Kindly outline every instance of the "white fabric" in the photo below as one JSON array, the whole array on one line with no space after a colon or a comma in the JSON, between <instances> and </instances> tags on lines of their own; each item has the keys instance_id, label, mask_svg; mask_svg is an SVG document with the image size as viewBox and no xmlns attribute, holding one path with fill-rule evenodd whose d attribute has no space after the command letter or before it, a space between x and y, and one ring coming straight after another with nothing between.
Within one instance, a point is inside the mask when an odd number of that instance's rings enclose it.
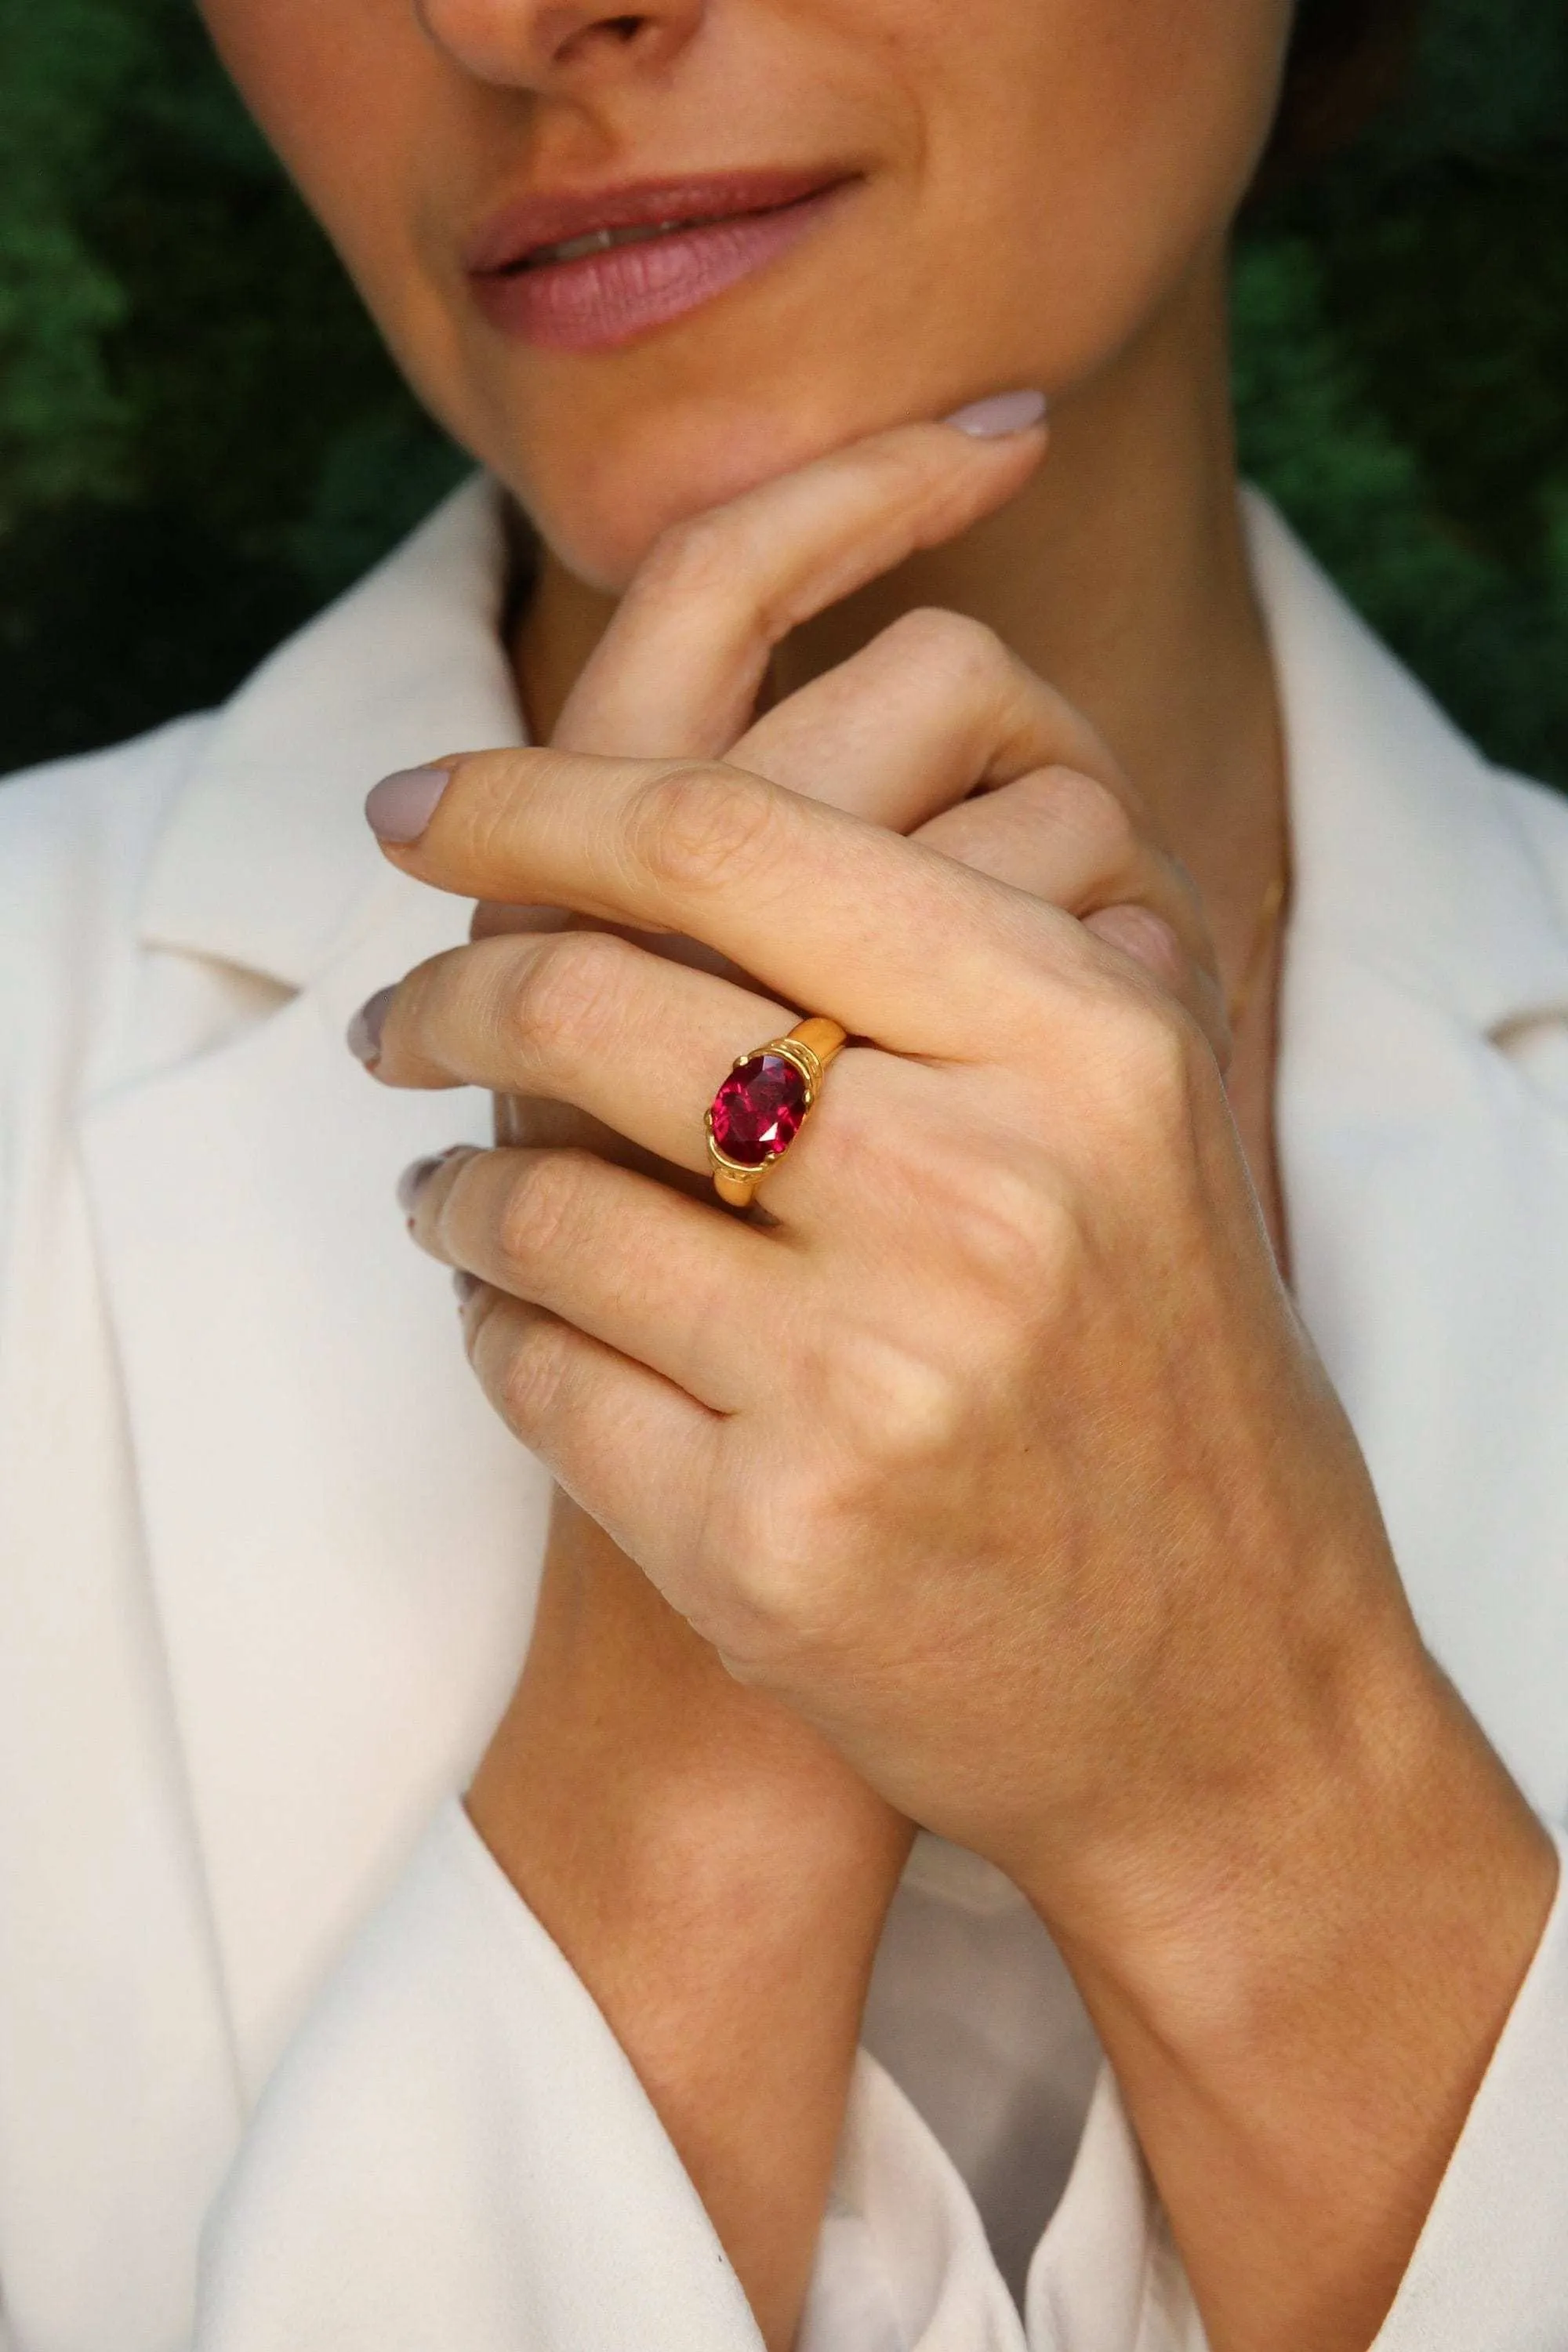
<instances>
[{"instance_id":1,"label":"white fabric","mask_svg":"<svg viewBox=\"0 0 1568 2352\"><path fill-rule=\"evenodd\" d=\"M1031 2257L1072 2168L1101 2060L1098 2041L1058 1952L1037 1917L1003 1874L971 1853L923 1834L918 1841L881 1940L861 2039L900 2086L950 2155L980 2210L998 2267L1020 2304Z\"/></svg>"},{"instance_id":2,"label":"white fabric","mask_svg":"<svg viewBox=\"0 0 1568 2352\"><path fill-rule=\"evenodd\" d=\"M385 1094L353 1068L342 1025L368 991L462 933L466 910L402 880L374 852L359 804L376 774L454 745L516 740L519 721L495 627L502 551L490 490L461 491L394 560L281 653L220 713L0 790L0 2290L15 2352L253 2352L275 2346L585 2352L601 2343L755 2352L755 2331L688 2181L590 2000L501 1879L452 1800L485 1744L527 1641L545 1484L479 1401L457 1347L447 1286L405 1244L389 1187L404 1160L486 1126L482 1099ZM1562 1816L1568 1783L1568 809L1487 769L1354 621L1266 509L1249 518L1285 701L1298 889L1287 963L1279 1122L1300 1298L1358 1426L1426 1633L1544 1815ZM1094 2045L1048 1941L983 1864L922 1840L881 1956L802 2352L1186 2352L1202 2338L1112 2083L1089 2096ZM1513 2352L1568 2342L1568 1928L1560 1906L1445 2183L1379 2352ZM1021 2321L987 2247L987 2231L1016 2284L1046 2217ZM197 2237L226 2176L207 2242L201 2317L194 2317Z\"/></svg>"}]
</instances>

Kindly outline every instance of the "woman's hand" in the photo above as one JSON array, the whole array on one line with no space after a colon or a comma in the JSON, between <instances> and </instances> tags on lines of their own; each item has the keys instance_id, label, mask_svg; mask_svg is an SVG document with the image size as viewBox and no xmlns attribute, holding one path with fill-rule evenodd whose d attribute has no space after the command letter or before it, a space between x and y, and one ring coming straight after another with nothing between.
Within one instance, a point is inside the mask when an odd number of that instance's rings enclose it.
<instances>
[{"instance_id":1,"label":"woman's hand","mask_svg":"<svg viewBox=\"0 0 1568 2352\"><path fill-rule=\"evenodd\" d=\"M650 1491L634 1450L595 1451L593 1416L540 1425L594 1515L626 1533L659 1586L741 1671L771 1683L876 1772L895 1802L1024 1870L1005 1822L956 1810L929 1730L902 1754L899 1716L945 1721L984 1805L976 1735L1015 1770L1026 1719L1052 1722L1053 1771L1028 1795L1027 1837L1072 1759L1082 1664L1056 1639L1052 1611L1085 1605L1088 1573L1127 1593L1118 1543L1146 1541L1175 1495L1184 1420L1170 1407L1214 1351L1173 1365L1196 1316L1232 1318L1214 1378L1251 1373L1261 1392L1260 1448L1307 1392L1305 1425L1375 1531L1358 1463L1295 1330L1261 1240L1210 1049L1224 1034L1199 913L1089 728L983 632L951 615L915 614L742 732L778 634L1016 485L1039 451L918 426L843 453L671 535L654 557L563 716L563 740L644 738L697 755L732 740L727 768L657 770L539 753L464 761L426 837L398 860L446 886L514 903L555 895L603 930L490 938L411 974L385 1016L377 1074L397 1084L478 1082L566 1104L702 1182L702 1106L736 1050L789 1024L778 995L831 1010L897 1052L847 1055L812 1129L765 1192L782 1234L765 1238L595 1161L542 1148L451 1162L425 1187L416 1221L428 1246L568 1318L559 1326L493 1300L475 1325L481 1359L507 1394L549 1349L580 1372L586 1332L685 1383L705 1415L627 1363L595 1362L595 1396L637 1395L713 1451L711 1480L669 1457L686 1508L650 1531L614 1511L616 1480ZM529 1228L553 1216L546 1188L565 1196L614 1305L575 1300L565 1247L541 1248ZM697 936L712 954L773 981L773 997L638 947L645 932ZM1057 1528L1110 1477L1121 1511L1142 1499L1151 1528L1088 1525L1081 1563ZM891 1662L894 1622L942 1657L943 1708ZM1112 1452L1174 1422L1171 1451L1130 1496ZM919 834L911 844L805 803L807 790ZM1010 1712L990 1654L1028 1625ZM1180 1241L1188 1244L1184 1282L1140 1287ZM1225 1482L1196 1544L1226 1555ZM755 1402L722 1375L722 1345L761 1381ZM801 1608L826 1636L822 1665L796 1640ZM865 1648L849 1651L828 1599L851 1606ZM974 1675L975 1726L956 1709L965 1660ZM970 1508L970 1486L994 1496L994 1528ZM1094 929L1137 947L1165 986ZM730 1524L741 1506L758 1512L757 1538ZM621 1235L605 1252L591 1235L599 1217ZM930 1548L959 1575L925 1576ZM1008 880L963 872L950 851ZM440 862L460 811L466 837Z\"/></svg>"},{"instance_id":2,"label":"woman's hand","mask_svg":"<svg viewBox=\"0 0 1568 2352\"><path fill-rule=\"evenodd\" d=\"M900 1809L1001 1861L1056 1927L1116 2058L1215 2339L1348 2343L1394 2273L1545 1904L1541 1839L1420 1654L1357 1451L1279 1286L1203 1030L1149 972L1058 908L731 764L595 759L551 750L461 759L424 834L390 852L409 873L468 896L564 905L604 923L693 937L757 977L750 988L596 933L485 941L413 974L386 1013L380 1072L399 1083L471 1082L569 1100L665 1161L701 1173L703 1108L735 1054L820 1011L861 1037L831 1070L816 1118L768 1180L766 1230L589 1155L542 1148L473 1155L437 1171L416 1210L425 1244L479 1279L467 1314L475 1364L501 1412L737 1675L787 1700ZM1458 1954L1468 1995L1401 2039L1333 2006L1353 1958L1359 1989L1408 1994L1414 1962L1393 1912ZM1341 2200L1321 2178L1349 2067L1388 2124ZM1332 2213L1323 2261L1301 2261L1302 2176Z\"/></svg>"},{"instance_id":3,"label":"woman's hand","mask_svg":"<svg viewBox=\"0 0 1568 2352\"><path fill-rule=\"evenodd\" d=\"M426 964L400 989L383 1027L381 1073L396 1082L463 1081L565 1099L694 1175L707 1166L701 1112L735 1054L822 1010L860 1039L832 1069L814 1121L766 1181L767 1232L588 1156L544 1150L476 1154L436 1172L416 1211L421 1239L487 1286L468 1309L475 1361L506 1416L736 1672L786 1696L905 1811L990 1854L1042 1893L1152 1853L1224 1780L1241 1792L1311 1734L1318 1686L1349 1633L1404 1632L1403 1608L1360 1459L1278 1282L1205 1037L1150 974L1055 907L734 766L602 760L549 751L462 759L422 839L391 853L408 872L463 893L556 900L602 921L693 936L756 974L767 995L597 931L488 941ZM1239 1656L1249 1671L1215 1692L1214 1656Z\"/></svg>"},{"instance_id":4,"label":"woman's hand","mask_svg":"<svg viewBox=\"0 0 1568 2352\"><path fill-rule=\"evenodd\" d=\"M773 653L790 632L910 554L961 530L1016 492L1041 457L1046 435L1037 427L983 441L939 425L879 434L668 531L637 577L563 708L552 739L557 749L717 758L923 841L952 857L1061 907L1151 968L1189 1007L1225 1065L1231 1042L1212 942L1193 882L1161 842L1152 816L1095 729L983 625L945 610L910 611L851 658L755 718ZM611 1129L548 1097L500 1098L497 1139L521 1143L582 1143L644 1166ZM479 905L474 938L602 926L554 908ZM644 945L739 976L738 968L695 942L647 937Z\"/></svg>"},{"instance_id":5,"label":"woman's hand","mask_svg":"<svg viewBox=\"0 0 1568 2352\"><path fill-rule=\"evenodd\" d=\"M792 2342L835 2147L870 1959L911 1832L827 1745L768 1695L742 1687L584 1513L563 1500L555 1512L527 1670L468 1797L479 1831L584 1976L638 2068L741 2274L769 2344ZM779 635L887 562L1011 493L1039 457L1038 432L988 446L928 427L852 448L669 535L625 603L563 712L557 740L574 749L724 751L758 773L900 828L912 824L963 862L1068 902L1170 977L1224 1045L1210 949L1189 883L1156 846L1129 787L1095 733L987 633L951 614L912 614L847 665L752 719L765 666ZM706 1186L561 1100L502 1096L497 1127L502 1141L588 1147L703 1192ZM476 936L558 930L586 919L495 905L479 908ZM643 944L734 971L693 944L644 935Z\"/></svg>"}]
</instances>

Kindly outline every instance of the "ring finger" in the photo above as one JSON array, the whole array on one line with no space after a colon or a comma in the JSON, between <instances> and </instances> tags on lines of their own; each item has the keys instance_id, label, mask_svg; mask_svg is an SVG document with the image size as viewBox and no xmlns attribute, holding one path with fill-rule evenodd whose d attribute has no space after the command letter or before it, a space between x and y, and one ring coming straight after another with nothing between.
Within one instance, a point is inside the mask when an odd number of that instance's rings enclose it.
<instances>
[{"instance_id":1,"label":"ring finger","mask_svg":"<svg viewBox=\"0 0 1568 2352\"><path fill-rule=\"evenodd\" d=\"M433 1256L540 1308L658 1373L712 1411L731 1413L754 1400L763 1371L748 1335L776 1322L781 1262L763 1234L649 1180L580 1150L495 1150L457 1155L434 1164L415 1195L411 1217L414 1236Z\"/></svg>"}]
</instances>

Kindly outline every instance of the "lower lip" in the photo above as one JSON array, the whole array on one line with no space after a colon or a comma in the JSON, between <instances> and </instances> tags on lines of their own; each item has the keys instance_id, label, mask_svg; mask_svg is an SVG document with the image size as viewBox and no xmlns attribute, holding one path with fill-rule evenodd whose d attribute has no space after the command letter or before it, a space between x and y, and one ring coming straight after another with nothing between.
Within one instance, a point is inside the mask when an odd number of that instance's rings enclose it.
<instances>
[{"instance_id":1,"label":"lower lip","mask_svg":"<svg viewBox=\"0 0 1568 2352\"><path fill-rule=\"evenodd\" d=\"M805 236L848 183L839 183L793 204L615 247L573 260L510 273L478 272L471 278L479 306L491 324L538 347L578 353L610 349L689 312L778 258Z\"/></svg>"}]
</instances>

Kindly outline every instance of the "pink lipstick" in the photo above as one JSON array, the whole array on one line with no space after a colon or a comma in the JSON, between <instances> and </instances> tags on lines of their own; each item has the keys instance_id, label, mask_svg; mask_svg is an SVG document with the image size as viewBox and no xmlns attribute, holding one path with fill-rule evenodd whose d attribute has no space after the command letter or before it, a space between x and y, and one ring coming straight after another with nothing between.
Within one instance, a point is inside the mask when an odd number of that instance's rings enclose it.
<instances>
[{"instance_id":1,"label":"pink lipstick","mask_svg":"<svg viewBox=\"0 0 1568 2352\"><path fill-rule=\"evenodd\" d=\"M812 170L752 172L527 197L500 213L477 235L464 258L479 308L493 325L538 347L577 352L609 349L692 310L780 257L805 236L857 174L821 167Z\"/></svg>"}]
</instances>

